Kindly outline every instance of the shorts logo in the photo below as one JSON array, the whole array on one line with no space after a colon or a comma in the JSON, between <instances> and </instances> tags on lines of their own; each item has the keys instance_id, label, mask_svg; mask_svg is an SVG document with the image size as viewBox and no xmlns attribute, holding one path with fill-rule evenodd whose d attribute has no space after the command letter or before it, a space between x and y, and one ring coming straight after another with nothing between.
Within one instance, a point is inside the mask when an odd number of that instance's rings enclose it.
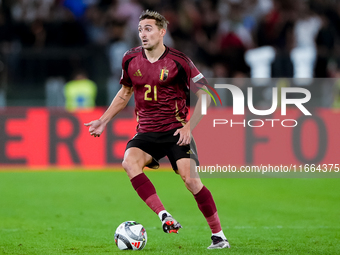
<instances>
[{"instance_id":1,"label":"shorts logo","mask_svg":"<svg viewBox=\"0 0 340 255\"><path fill-rule=\"evenodd\" d=\"M162 70L161 68L160 75L160 79L161 81L165 81L168 77L169 70L165 69L167 68L165 66Z\"/></svg>"},{"instance_id":2,"label":"shorts logo","mask_svg":"<svg viewBox=\"0 0 340 255\"><path fill-rule=\"evenodd\" d=\"M187 150L187 154L194 154L191 149L188 151Z\"/></svg>"}]
</instances>

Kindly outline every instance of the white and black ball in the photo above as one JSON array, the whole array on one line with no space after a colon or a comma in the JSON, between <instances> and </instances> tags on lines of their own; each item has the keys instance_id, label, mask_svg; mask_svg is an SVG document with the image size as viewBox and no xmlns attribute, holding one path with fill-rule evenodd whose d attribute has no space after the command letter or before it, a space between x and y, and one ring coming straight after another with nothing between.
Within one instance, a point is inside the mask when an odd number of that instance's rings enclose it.
<instances>
[{"instance_id":1,"label":"white and black ball","mask_svg":"<svg viewBox=\"0 0 340 255\"><path fill-rule=\"evenodd\" d=\"M122 223L121 223L117 228L114 236L117 247L121 250L142 250L145 246L147 242L147 234L145 229L141 224L134 221L127 221Z\"/></svg>"}]
</instances>

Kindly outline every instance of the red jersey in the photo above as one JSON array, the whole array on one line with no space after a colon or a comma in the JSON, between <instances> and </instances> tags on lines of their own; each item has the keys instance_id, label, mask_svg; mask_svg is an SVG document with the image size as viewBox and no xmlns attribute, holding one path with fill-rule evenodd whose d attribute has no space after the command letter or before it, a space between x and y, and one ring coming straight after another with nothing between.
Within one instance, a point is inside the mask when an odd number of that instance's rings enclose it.
<instances>
[{"instance_id":1,"label":"red jersey","mask_svg":"<svg viewBox=\"0 0 340 255\"><path fill-rule=\"evenodd\" d=\"M187 122L188 109L186 106L187 93L190 89L195 93L199 90L195 83L204 78L189 58L182 53L174 49L167 47L164 53L156 62L152 63L146 57L143 47L139 46L126 52L123 58L122 65L123 72L120 82L123 85L133 87L135 102L135 112L137 119L137 132L165 132L175 128L181 127Z\"/></svg>"}]
</instances>

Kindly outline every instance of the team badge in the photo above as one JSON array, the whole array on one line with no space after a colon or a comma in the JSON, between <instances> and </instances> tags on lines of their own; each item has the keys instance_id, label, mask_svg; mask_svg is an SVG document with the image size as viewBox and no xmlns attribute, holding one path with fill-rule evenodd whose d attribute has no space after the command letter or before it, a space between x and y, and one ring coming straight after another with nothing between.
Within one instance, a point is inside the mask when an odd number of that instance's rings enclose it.
<instances>
[{"instance_id":1,"label":"team badge","mask_svg":"<svg viewBox=\"0 0 340 255\"><path fill-rule=\"evenodd\" d=\"M162 70L161 68L160 75L160 80L163 81L167 79L168 77L169 70L165 69L167 68L165 66Z\"/></svg>"}]
</instances>

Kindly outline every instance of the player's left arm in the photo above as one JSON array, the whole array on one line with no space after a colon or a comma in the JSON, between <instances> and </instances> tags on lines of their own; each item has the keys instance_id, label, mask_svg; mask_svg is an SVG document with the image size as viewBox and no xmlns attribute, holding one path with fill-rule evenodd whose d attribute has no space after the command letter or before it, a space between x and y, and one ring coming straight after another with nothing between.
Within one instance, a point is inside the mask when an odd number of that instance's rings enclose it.
<instances>
[{"instance_id":1,"label":"player's left arm","mask_svg":"<svg viewBox=\"0 0 340 255\"><path fill-rule=\"evenodd\" d=\"M181 146L190 144L191 140L191 133L192 131L198 124L203 117L201 113L202 97L203 94L206 94L207 103L207 107L210 105L211 99L209 95L203 90L199 89L196 93L196 95L198 99L195 106L193 114L191 116L190 120L185 124L183 128L177 129L173 136L180 135L180 137L177 143L177 144ZM202 89L208 90L206 86L202 86Z\"/></svg>"}]
</instances>

